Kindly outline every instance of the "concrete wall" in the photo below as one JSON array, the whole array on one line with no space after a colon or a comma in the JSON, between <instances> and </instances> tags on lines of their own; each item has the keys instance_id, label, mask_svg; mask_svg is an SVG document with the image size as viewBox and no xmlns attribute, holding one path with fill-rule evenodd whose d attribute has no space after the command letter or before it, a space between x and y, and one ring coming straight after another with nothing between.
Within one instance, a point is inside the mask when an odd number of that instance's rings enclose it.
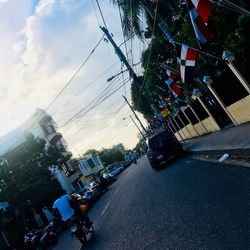
<instances>
[{"instance_id":1,"label":"concrete wall","mask_svg":"<svg viewBox=\"0 0 250 250\"><path fill-rule=\"evenodd\" d=\"M191 133L191 138L198 136L199 136L199 135L192 124L189 123L186 127L188 130L189 132L188 134L189 138Z\"/></svg>"},{"instance_id":2,"label":"concrete wall","mask_svg":"<svg viewBox=\"0 0 250 250\"><path fill-rule=\"evenodd\" d=\"M200 135L206 134L207 132L206 128L203 127L205 126L203 122L201 124L201 122L198 123L194 125L194 126ZM203 126L202 124L203 123Z\"/></svg>"},{"instance_id":3,"label":"concrete wall","mask_svg":"<svg viewBox=\"0 0 250 250\"><path fill-rule=\"evenodd\" d=\"M227 107L227 109L231 114L234 118L238 124L238 125L246 122L250 121L250 95L249 95L244 98L238 101Z\"/></svg>"},{"instance_id":4,"label":"concrete wall","mask_svg":"<svg viewBox=\"0 0 250 250\"><path fill-rule=\"evenodd\" d=\"M189 124L183 128L177 132L179 132L179 134L177 133L175 133L175 135L178 141L179 139L179 141L182 140L180 136L181 135L183 139L193 138L193 137L197 136L197 134L194 129L192 125L190 124Z\"/></svg>"},{"instance_id":5,"label":"concrete wall","mask_svg":"<svg viewBox=\"0 0 250 250\"><path fill-rule=\"evenodd\" d=\"M208 132L214 132L220 130L220 128L216 122L215 122L213 118L210 117L206 118L206 119L202 121L205 127L207 128Z\"/></svg>"},{"instance_id":6,"label":"concrete wall","mask_svg":"<svg viewBox=\"0 0 250 250\"><path fill-rule=\"evenodd\" d=\"M182 141L182 140L178 133L177 132L174 134L176 138L178 141Z\"/></svg>"},{"instance_id":7,"label":"concrete wall","mask_svg":"<svg viewBox=\"0 0 250 250\"><path fill-rule=\"evenodd\" d=\"M185 127L177 132L180 134L176 133L175 134L176 138L180 141L182 140L179 134L182 136L183 139L187 139L195 137L201 135L208 133L213 132L220 130L220 129L216 122L215 122L213 118L209 117L200 122L198 123L193 126L190 124L189 124ZM196 128L197 132L195 131ZM203 122L203 126L202 124ZM189 130L189 134L188 132ZM191 133L191 137L190 135ZM194 128L195 126L195 129ZM199 135L198 134L199 132Z\"/></svg>"}]
</instances>

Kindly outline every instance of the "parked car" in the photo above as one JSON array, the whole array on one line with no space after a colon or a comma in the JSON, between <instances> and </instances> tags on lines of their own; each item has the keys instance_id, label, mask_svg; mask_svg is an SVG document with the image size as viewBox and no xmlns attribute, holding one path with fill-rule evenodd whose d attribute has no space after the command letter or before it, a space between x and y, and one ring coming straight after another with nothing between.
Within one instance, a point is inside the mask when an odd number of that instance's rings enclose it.
<instances>
[{"instance_id":1,"label":"parked car","mask_svg":"<svg viewBox=\"0 0 250 250\"><path fill-rule=\"evenodd\" d=\"M177 140L171 132L167 131L164 131L154 135L148 139L148 150L147 155L151 165L153 169L156 169L163 165L168 161L173 158L183 153L183 149L182 146Z\"/></svg>"},{"instance_id":2,"label":"parked car","mask_svg":"<svg viewBox=\"0 0 250 250\"><path fill-rule=\"evenodd\" d=\"M102 194L102 191L100 189L100 185L96 182L94 181L89 184L89 188L92 192L94 197L96 200L99 199Z\"/></svg>"},{"instance_id":3,"label":"parked car","mask_svg":"<svg viewBox=\"0 0 250 250\"><path fill-rule=\"evenodd\" d=\"M87 187L82 188L78 193L83 196L84 199L86 199L89 205L92 205L96 199L95 196L94 192L90 190L90 188L86 186Z\"/></svg>"},{"instance_id":4,"label":"parked car","mask_svg":"<svg viewBox=\"0 0 250 250\"><path fill-rule=\"evenodd\" d=\"M103 177L103 178L107 180L108 184L110 184L115 181L115 177L110 174L110 172L106 172L102 175Z\"/></svg>"},{"instance_id":5,"label":"parked car","mask_svg":"<svg viewBox=\"0 0 250 250\"><path fill-rule=\"evenodd\" d=\"M123 168L121 167L115 167L117 168L112 168L114 169L109 172L109 173L111 177L116 177L121 174L121 173L123 170Z\"/></svg>"}]
</instances>

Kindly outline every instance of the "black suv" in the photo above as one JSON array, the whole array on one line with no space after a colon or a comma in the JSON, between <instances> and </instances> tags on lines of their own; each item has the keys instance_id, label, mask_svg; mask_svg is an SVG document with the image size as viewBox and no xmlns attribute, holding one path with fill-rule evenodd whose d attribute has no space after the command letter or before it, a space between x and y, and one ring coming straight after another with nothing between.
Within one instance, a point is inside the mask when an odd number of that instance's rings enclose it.
<instances>
[{"instance_id":1,"label":"black suv","mask_svg":"<svg viewBox=\"0 0 250 250\"><path fill-rule=\"evenodd\" d=\"M148 150L147 155L149 160L152 167L152 168L156 169L163 165L169 160L173 158L182 154L183 150L182 146L174 136L172 133L166 130L166 131L161 132L153 136L148 139Z\"/></svg>"}]
</instances>

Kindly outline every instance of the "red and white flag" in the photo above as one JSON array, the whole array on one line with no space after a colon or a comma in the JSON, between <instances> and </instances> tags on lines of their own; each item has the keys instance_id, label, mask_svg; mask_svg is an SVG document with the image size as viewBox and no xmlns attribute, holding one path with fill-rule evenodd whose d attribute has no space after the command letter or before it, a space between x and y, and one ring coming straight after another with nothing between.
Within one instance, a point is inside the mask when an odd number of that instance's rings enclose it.
<instances>
[{"instance_id":1,"label":"red and white flag","mask_svg":"<svg viewBox=\"0 0 250 250\"><path fill-rule=\"evenodd\" d=\"M209 1L207 6L206 0L186 0L187 8L188 6L189 13L196 37L200 48L202 48L204 44L205 45L207 41L213 38L213 34L212 33L207 27L207 22L210 11Z\"/></svg>"},{"instance_id":2,"label":"red and white flag","mask_svg":"<svg viewBox=\"0 0 250 250\"><path fill-rule=\"evenodd\" d=\"M176 74L172 71L168 69L164 69L163 67L163 78L164 82L168 85L169 90L172 92L175 97L179 96L182 92L182 88L178 86L178 83L177 85L176 81L178 77L177 74Z\"/></svg>"},{"instance_id":3,"label":"red and white flag","mask_svg":"<svg viewBox=\"0 0 250 250\"><path fill-rule=\"evenodd\" d=\"M191 0L198 13L204 22L205 23L209 22L208 21L208 18L210 14L211 9L210 5L209 0Z\"/></svg>"},{"instance_id":4,"label":"red and white flag","mask_svg":"<svg viewBox=\"0 0 250 250\"><path fill-rule=\"evenodd\" d=\"M178 55L177 60L179 64L179 70L180 78L183 83L188 83L192 84L193 83L195 67L196 60L197 56L197 52L186 45L180 45L176 44L176 47Z\"/></svg>"}]
</instances>

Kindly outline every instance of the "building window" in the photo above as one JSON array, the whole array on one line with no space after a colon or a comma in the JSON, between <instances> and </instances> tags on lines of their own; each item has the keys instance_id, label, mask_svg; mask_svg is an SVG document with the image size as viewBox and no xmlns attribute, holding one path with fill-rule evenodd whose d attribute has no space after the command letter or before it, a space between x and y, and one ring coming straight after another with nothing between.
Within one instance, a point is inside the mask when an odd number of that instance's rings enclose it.
<instances>
[{"instance_id":1,"label":"building window","mask_svg":"<svg viewBox=\"0 0 250 250\"><path fill-rule=\"evenodd\" d=\"M92 155L92 156L95 166L97 166L101 165L101 164L97 156L96 155Z\"/></svg>"},{"instance_id":2,"label":"building window","mask_svg":"<svg viewBox=\"0 0 250 250\"><path fill-rule=\"evenodd\" d=\"M95 166L95 165L92 159L91 158L87 160L87 162L90 167L90 168L94 168Z\"/></svg>"}]
</instances>

